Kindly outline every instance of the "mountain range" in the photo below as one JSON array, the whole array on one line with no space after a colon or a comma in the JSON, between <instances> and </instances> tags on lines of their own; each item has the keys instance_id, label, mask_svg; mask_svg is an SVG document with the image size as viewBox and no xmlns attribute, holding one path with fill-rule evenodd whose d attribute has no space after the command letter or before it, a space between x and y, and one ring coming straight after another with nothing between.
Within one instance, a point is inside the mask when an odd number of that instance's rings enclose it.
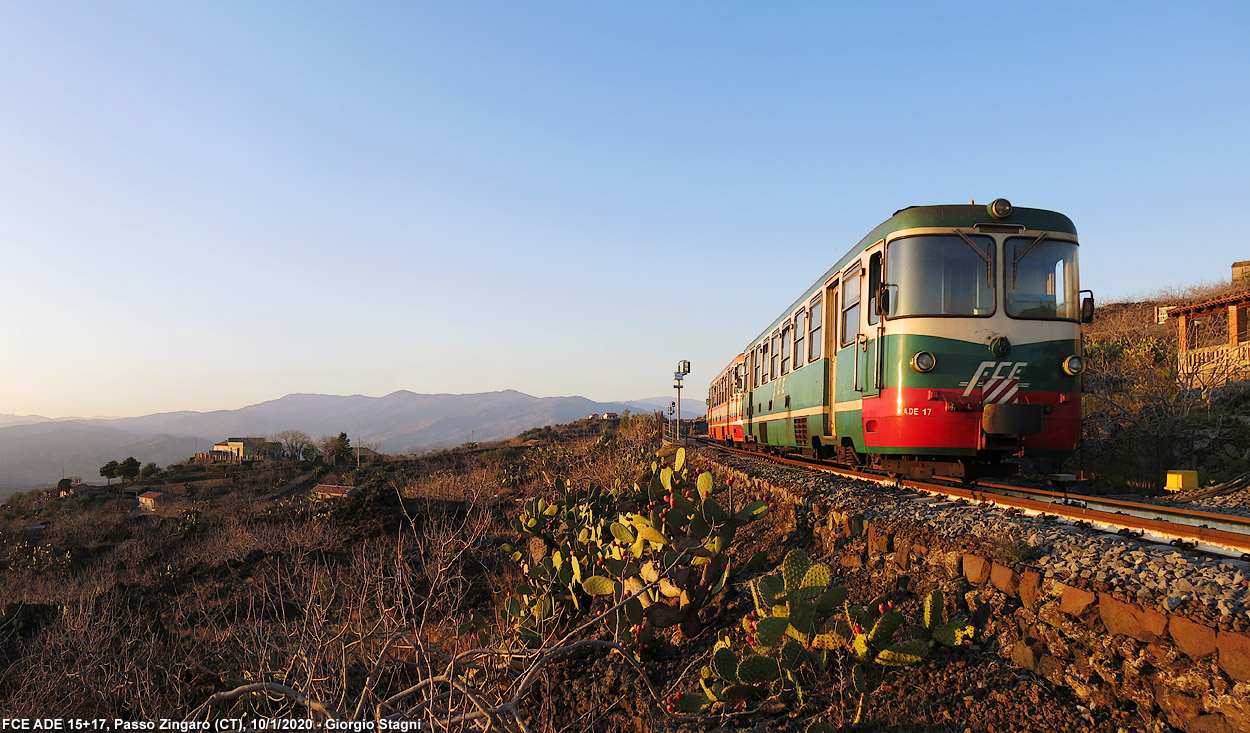
<instances>
[{"instance_id":1,"label":"mountain range","mask_svg":"<svg viewBox=\"0 0 1250 733\"><path fill-rule=\"evenodd\" d=\"M60 419L0 414L0 496L18 490L51 485L64 476L80 476L88 482L97 480L99 468L106 462L133 456L143 463L154 462L163 466L186 459L229 437L268 436L286 429L299 429L314 437L346 432L353 442L362 442L387 453L452 446L466 442L508 439L532 427L564 423L604 412L649 412L666 410L671 400L664 397L612 403L596 402L579 396L537 398L514 390L473 394L420 394L403 390L380 397L295 394L238 409L207 412L180 411L125 418L91 419ZM697 412L682 406L685 420L702 414L702 405L694 400Z\"/></svg>"}]
</instances>

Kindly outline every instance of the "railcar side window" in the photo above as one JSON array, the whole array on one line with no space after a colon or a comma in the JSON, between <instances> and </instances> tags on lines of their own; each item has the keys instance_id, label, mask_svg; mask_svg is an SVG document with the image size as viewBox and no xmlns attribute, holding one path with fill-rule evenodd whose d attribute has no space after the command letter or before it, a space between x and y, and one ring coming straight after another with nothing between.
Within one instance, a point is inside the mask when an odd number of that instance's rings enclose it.
<instances>
[{"instance_id":1,"label":"railcar side window","mask_svg":"<svg viewBox=\"0 0 1250 733\"><path fill-rule=\"evenodd\" d=\"M1079 308L1077 264L1077 245L1071 242L1047 239L1042 237L1011 237L1005 242L1004 256L1005 304L1007 315L1018 318L1054 320L1079 320Z\"/></svg>"},{"instance_id":2,"label":"railcar side window","mask_svg":"<svg viewBox=\"0 0 1250 733\"><path fill-rule=\"evenodd\" d=\"M790 371L791 339L791 330L788 324L781 332L781 374L784 375Z\"/></svg>"},{"instance_id":3,"label":"railcar side window","mask_svg":"<svg viewBox=\"0 0 1250 733\"><path fill-rule=\"evenodd\" d=\"M761 371L762 356L761 347L757 346L753 351L753 388L758 388L761 383L760 375Z\"/></svg>"},{"instance_id":4,"label":"railcar side window","mask_svg":"<svg viewBox=\"0 0 1250 733\"><path fill-rule=\"evenodd\" d=\"M803 350L804 342L804 338L806 334L806 325L805 321L806 313L805 309L800 309L794 318L794 324L793 333L794 337L793 356L793 365L796 370L805 364L805 353Z\"/></svg>"},{"instance_id":5,"label":"railcar side window","mask_svg":"<svg viewBox=\"0 0 1250 733\"><path fill-rule=\"evenodd\" d=\"M811 316L810 321L809 348L809 360L814 361L821 357L821 328L822 320L820 296L818 294L810 303Z\"/></svg>"},{"instance_id":6,"label":"railcar side window","mask_svg":"<svg viewBox=\"0 0 1250 733\"><path fill-rule=\"evenodd\" d=\"M773 332L771 339L770 377L773 379L779 378L780 374L778 367L780 339L778 332Z\"/></svg>"},{"instance_id":7,"label":"railcar side window","mask_svg":"<svg viewBox=\"0 0 1250 733\"><path fill-rule=\"evenodd\" d=\"M843 295L842 299L841 340L842 347L855 343L860 332L860 287L861 277L858 262L852 270L843 276L842 289Z\"/></svg>"},{"instance_id":8,"label":"railcar side window","mask_svg":"<svg viewBox=\"0 0 1250 733\"><path fill-rule=\"evenodd\" d=\"M770 359L769 342L767 339L762 346L762 368L763 374L761 384L770 382L770 371L769 367Z\"/></svg>"},{"instance_id":9,"label":"railcar side window","mask_svg":"<svg viewBox=\"0 0 1250 733\"><path fill-rule=\"evenodd\" d=\"M889 316L991 316L995 309L994 281L996 246L993 238L956 233L947 235L919 235L896 240L888 244L891 293Z\"/></svg>"},{"instance_id":10,"label":"railcar side window","mask_svg":"<svg viewBox=\"0 0 1250 733\"><path fill-rule=\"evenodd\" d=\"M882 280L882 255L879 251L871 256L868 269L867 316L868 323L873 326L879 322L880 317L877 313L877 305L878 295Z\"/></svg>"}]
</instances>

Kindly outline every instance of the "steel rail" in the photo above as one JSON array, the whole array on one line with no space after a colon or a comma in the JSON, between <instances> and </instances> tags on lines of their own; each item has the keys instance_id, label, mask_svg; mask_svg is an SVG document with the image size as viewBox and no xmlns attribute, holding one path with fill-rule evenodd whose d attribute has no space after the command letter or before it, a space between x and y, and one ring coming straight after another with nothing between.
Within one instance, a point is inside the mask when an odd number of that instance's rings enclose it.
<instances>
[{"instance_id":1,"label":"steel rail","mask_svg":"<svg viewBox=\"0 0 1250 733\"><path fill-rule=\"evenodd\" d=\"M950 483L929 482L913 479L888 477L813 460L777 456L704 442L707 446L733 453L879 484L1018 509L1028 513L1055 515L1077 522L1107 526L1161 537L1165 543L1176 540L1206 545L1200 550L1222 554L1250 553L1250 518L1110 499L998 484L961 485L952 478ZM1163 519L1158 515L1172 515L1192 521L1206 520L1207 526ZM1089 508L1090 503L1120 507L1120 512ZM1130 507L1152 515L1148 517L1125 513ZM1209 526L1212 524L1241 527L1243 531ZM1034 494L1042 498L1012 495L1008 492Z\"/></svg>"}]
</instances>

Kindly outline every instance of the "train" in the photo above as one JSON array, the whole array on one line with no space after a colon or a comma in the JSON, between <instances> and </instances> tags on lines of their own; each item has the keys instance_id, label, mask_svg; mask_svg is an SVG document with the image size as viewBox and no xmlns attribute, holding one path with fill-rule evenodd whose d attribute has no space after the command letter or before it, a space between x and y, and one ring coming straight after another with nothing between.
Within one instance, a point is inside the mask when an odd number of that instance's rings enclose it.
<instances>
[{"instance_id":1,"label":"train","mask_svg":"<svg viewBox=\"0 0 1250 733\"><path fill-rule=\"evenodd\" d=\"M707 403L708 438L719 443L774 453L793 453L886 473L923 478L939 475L966 480L1014 472L1018 455L1060 459L1076 450L1081 431L1082 325L1093 321L1094 293L1079 286L1077 229L1067 216L1051 210L1016 207L1001 197L988 204L913 206L899 210L866 235L749 342L710 382Z\"/></svg>"}]
</instances>

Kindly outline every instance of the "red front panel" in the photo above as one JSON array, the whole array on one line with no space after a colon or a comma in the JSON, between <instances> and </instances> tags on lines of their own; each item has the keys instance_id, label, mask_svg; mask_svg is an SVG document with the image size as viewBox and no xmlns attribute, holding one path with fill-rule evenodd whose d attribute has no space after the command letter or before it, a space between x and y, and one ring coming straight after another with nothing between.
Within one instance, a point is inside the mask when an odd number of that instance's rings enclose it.
<instances>
[{"instance_id":1,"label":"red front panel","mask_svg":"<svg viewBox=\"0 0 1250 733\"><path fill-rule=\"evenodd\" d=\"M927 449L962 449L970 453L981 447L982 389L974 389L966 398L960 390L945 390L922 388L882 389L880 397L865 398L862 403L865 445L870 448L887 448L919 453ZM1080 436L1080 397L1078 393L1025 391L1013 394L1014 401L1033 404L1050 404L1052 412L1043 416L1043 432L1025 437L1025 450L1074 450Z\"/></svg>"},{"instance_id":2,"label":"red front panel","mask_svg":"<svg viewBox=\"0 0 1250 733\"><path fill-rule=\"evenodd\" d=\"M720 419L715 421L709 421L708 425L710 438L714 440L729 440L742 442L744 438L743 424L741 420Z\"/></svg>"}]
</instances>

